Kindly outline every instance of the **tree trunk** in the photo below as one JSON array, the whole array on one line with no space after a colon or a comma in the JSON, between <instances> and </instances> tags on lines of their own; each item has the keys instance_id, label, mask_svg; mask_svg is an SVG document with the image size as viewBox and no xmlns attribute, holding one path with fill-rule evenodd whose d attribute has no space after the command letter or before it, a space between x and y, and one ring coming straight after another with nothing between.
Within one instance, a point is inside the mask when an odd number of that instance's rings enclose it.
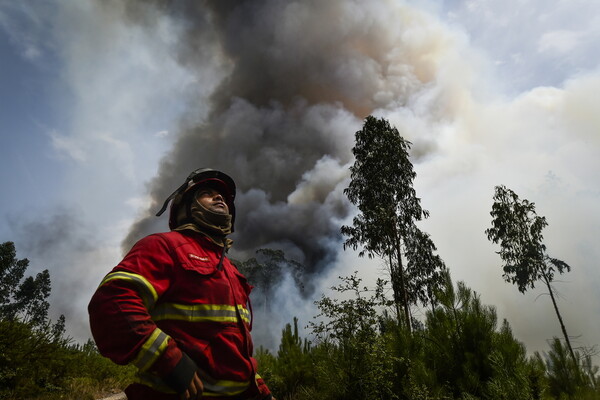
<instances>
[{"instance_id":1,"label":"tree trunk","mask_svg":"<svg viewBox=\"0 0 600 400\"><path fill-rule=\"evenodd\" d=\"M542 273L545 283L548 288L553 305L560 324L561 329L566 343L572 358L576 365L578 365L576 357L570 342L570 340L557 305L555 297L549 280L544 269Z\"/></svg>"},{"instance_id":2,"label":"tree trunk","mask_svg":"<svg viewBox=\"0 0 600 400\"><path fill-rule=\"evenodd\" d=\"M394 294L394 304L396 312L396 318L399 322L401 318L400 304L399 306L399 299L395 282L394 283L395 270L393 262L392 254L390 251L389 256L390 275L392 286L392 287Z\"/></svg>"},{"instance_id":3,"label":"tree trunk","mask_svg":"<svg viewBox=\"0 0 600 400\"><path fill-rule=\"evenodd\" d=\"M408 302L408 298L404 276L404 271L402 263L401 251L400 244L400 239L396 232L395 239L396 251L397 255L398 269L397 273L400 279L401 293L403 297L403 304L407 327L410 335L412 331L410 315Z\"/></svg>"}]
</instances>

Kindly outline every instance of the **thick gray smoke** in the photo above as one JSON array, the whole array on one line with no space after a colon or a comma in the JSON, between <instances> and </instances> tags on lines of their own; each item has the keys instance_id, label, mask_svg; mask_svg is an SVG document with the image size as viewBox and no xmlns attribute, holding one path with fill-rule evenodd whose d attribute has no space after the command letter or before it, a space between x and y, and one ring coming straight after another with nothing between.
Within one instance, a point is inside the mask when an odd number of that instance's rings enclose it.
<instances>
[{"instance_id":1,"label":"thick gray smoke","mask_svg":"<svg viewBox=\"0 0 600 400\"><path fill-rule=\"evenodd\" d=\"M152 182L150 190L154 205L147 215L135 224L124 242L125 249L142 236L159 229L154 214L160 203L196 167L211 167L226 171L236 180L239 190L235 242L235 249L247 257L260 247L283 249L288 257L305 264L308 272L320 271L333 262L340 246L339 221L349 213L349 205L342 192L352 154L353 134L360 127L362 119L378 107L406 102L412 90L422 85L421 79L427 79L428 70L417 70L409 46L402 47L402 36L381 22L388 11L362 2L334 1L309 1L301 3L277 0L261 1L224 1L194 2L181 8L151 6L144 2L130 8L128 14L133 22L150 27L157 12L168 12L171 18L182 19L183 30L174 50L179 60L189 69L200 71L207 66L207 60L221 64L225 74L210 98L210 112L205 116L194 115L198 106L191 103L174 148L163 160L158 177ZM405 13L400 6L392 9L400 18ZM402 25L402 19L393 22Z\"/></svg>"},{"instance_id":2,"label":"thick gray smoke","mask_svg":"<svg viewBox=\"0 0 600 400\"><path fill-rule=\"evenodd\" d=\"M96 264L109 265L115 262L110 255L114 251L98 243L95 237L94 230L78 216L83 212L76 208L62 208L57 210L43 209L47 214L43 216L34 216L24 213L15 218L9 218L8 223L12 229L17 247L17 258L28 258L30 263L25 276L34 276L43 269L49 269L52 289L50 300L50 320L56 320L61 313L67 317L68 327L68 336L73 335L81 342L89 338L89 331L86 308L79 301L82 297L86 304L89 299L89 289L82 294L82 288L95 288L98 284L97 277L89 272Z\"/></svg>"}]
</instances>

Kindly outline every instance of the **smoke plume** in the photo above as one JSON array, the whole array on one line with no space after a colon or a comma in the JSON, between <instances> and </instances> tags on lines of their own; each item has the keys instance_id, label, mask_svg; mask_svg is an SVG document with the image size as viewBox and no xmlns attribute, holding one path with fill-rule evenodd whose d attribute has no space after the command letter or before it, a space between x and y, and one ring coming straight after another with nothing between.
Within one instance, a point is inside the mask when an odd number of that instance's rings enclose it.
<instances>
[{"instance_id":1,"label":"smoke plume","mask_svg":"<svg viewBox=\"0 0 600 400\"><path fill-rule=\"evenodd\" d=\"M157 227L154 215L156 207L196 167L210 167L222 170L234 177L239 188L235 249L243 255L262 247L283 249L287 256L304 264L310 273L321 271L334 261L340 246L339 222L350 213L349 203L342 192L347 183L354 133L361 126L363 118L377 109L397 108L419 100L425 88L433 83L442 52L440 37L433 36L412 40L426 21L426 16L397 2L366 3L359 1L315 1L297 2L268 0L264 1L219 1L195 2L183 9L168 8L170 18L182 18L184 28L174 51L181 63L192 71L201 71L209 58L226 72L209 99L210 111L204 116L194 115L196 106L192 103L182 121L178 138L171 152L163 158L157 178L152 181L150 189L154 208L133 226L123 245L125 251L136 240ZM130 8L128 15L132 22L150 27L160 6L141 2ZM426 154L427 144L419 142L416 147ZM445 105L440 103L437 118L441 118Z\"/></svg>"}]
</instances>

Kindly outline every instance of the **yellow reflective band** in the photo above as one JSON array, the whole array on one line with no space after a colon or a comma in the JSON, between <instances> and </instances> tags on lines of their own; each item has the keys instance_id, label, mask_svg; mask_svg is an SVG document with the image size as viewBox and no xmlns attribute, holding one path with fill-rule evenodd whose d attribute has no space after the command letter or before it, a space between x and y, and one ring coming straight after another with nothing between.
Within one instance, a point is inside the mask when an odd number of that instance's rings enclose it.
<instances>
[{"instance_id":1,"label":"yellow reflective band","mask_svg":"<svg viewBox=\"0 0 600 400\"><path fill-rule=\"evenodd\" d=\"M134 378L134 382L143 384L163 393L175 394L176 392L171 388L161 379L149 373L138 372Z\"/></svg>"},{"instance_id":2,"label":"yellow reflective band","mask_svg":"<svg viewBox=\"0 0 600 400\"><path fill-rule=\"evenodd\" d=\"M109 273L103 280L100 285L101 286L105 284L110 281L119 279L134 282L141 292L140 294L145 305L147 309L151 309L154 305L158 298L158 294L152 285L147 279L140 275L132 273L121 271L116 271L118 272Z\"/></svg>"},{"instance_id":3,"label":"yellow reflective band","mask_svg":"<svg viewBox=\"0 0 600 400\"><path fill-rule=\"evenodd\" d=\"M200 369L198 372L204 387L204 391L202 395L208 397L235 396L244 392L248 387L250 383L249 381L241 381L217 380ZM136 375L136 382L144 384L164 393L175 393L164 381L157 377L148 373L141 372Z\"/></svg>"},{"instance_id":4,"label":"yellow reflective band","mask_svg":"<svg viewBox=\"0 0 600 400\"><path fill-rule=\"evenodd\" d=\"M250 312L244 306L240 305L237 306L237 307L240 314L243 320L248 323L250 322Z\"/></svg>"},{"instance_id":5,"label":"yellow reflective band","mask_svg":"<svg viewBox=\"0 0 600 400\"><path fill-rule=\"evenodd\" d=\"M232 386L222 386L216 385L203 381L204 389L203 396L209 397L224 396L233 396L238 395L242 393L247 389L248 385L247 383L241 385L237 388L233 388Z\"/></svg>"},{"instance_id":6,"label":"yellow reflective band","mask_svg":"<svg viewBox=\"0 0 600 400\"><path fill-rule=\"evenodd\" d=\"M249 381L241 381L219 380L212 377L202 370L197 371L202 382L203 382L204 390L203 396L211 397L218 396L234 396L243 393L248 387L250 383Z\"/></svg>"},{"instance_id":7,"label":"yellow reflective band","mask_svg":"<svg viewBox=\"0 0 600 400\"><path fill-rule=\"evenodd\" d=\"M140 349L137 356L132 362L136 367L142 371L146 370L152 366L152 365L166 349L168 345L169 336L157 328L156 328Z\"/></svg>"},{"instance_id":8,"label":"yellow reflective band","mask_svg":"<svg viewBox=\"0 0 600 400\"><path fill-rule=\"evenodd\" d=\"M226 305L204 304L189 304L167 303L162 303L155 307L151 312L151 316L154 321L167 320L181 320L191 322L213 321L214 322L237 322L237 315L235 306ZM241 304L237 306L241 317L246 323L250 323L249 316L249 311L245 309Z\"/></svg>"}]
</instances>

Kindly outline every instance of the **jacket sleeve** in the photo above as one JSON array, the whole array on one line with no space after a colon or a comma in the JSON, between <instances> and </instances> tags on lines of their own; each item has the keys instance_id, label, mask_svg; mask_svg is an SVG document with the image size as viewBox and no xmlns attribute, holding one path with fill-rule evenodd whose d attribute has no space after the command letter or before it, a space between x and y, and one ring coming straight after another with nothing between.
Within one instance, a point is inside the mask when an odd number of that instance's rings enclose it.
<instances>
[{"instance_id":1,"label":"jacket sleeve","mask_svg":"<svg viewBox=\"0 0 600 400\"><path fill-rule=\"evenodd\" d=\"M174 263L166 240L159 235L150 235L137 243L125 257L103 280L93 296L88 307L92 334L101 354L118 364L133 364L142 371L155 374L169 384L178 392L183 392L195 372L196 366L179 348L172 338L158 328L150 316L150 312L161 295L169 288L172 269Z\"/></svg>"},{"instance_id":2,"label":"jacket sleeve","mask_svg":"<svg viewBox=\"0 0 600 400\"><path fill-rule=\"evenodd\" d=\"M270 391L262 377L261 377L257 373L256 379L256 383L259 393L260 398L265 400L273 398L272 397L272 395Z\"/></svg>"}]
</instances>

